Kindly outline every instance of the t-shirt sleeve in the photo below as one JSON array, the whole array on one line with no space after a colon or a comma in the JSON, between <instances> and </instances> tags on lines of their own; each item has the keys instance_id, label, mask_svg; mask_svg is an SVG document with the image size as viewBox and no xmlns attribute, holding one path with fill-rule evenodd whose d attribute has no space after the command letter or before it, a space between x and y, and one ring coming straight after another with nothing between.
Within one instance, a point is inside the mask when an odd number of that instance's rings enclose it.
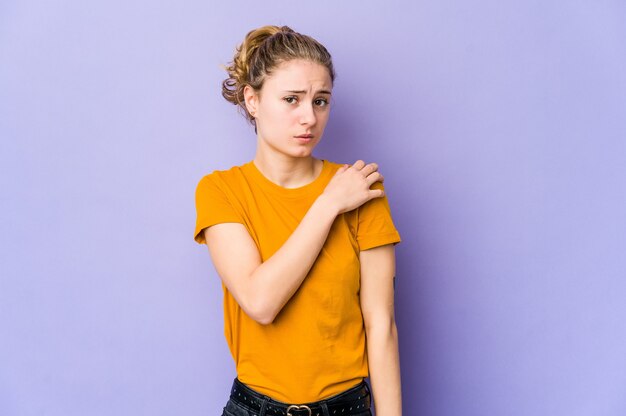
<instances>
[{"instance_id":1,"label":"t-shirt sleeve","mask_svg":"<svg viewBox=\"0 0 626 416\"><path fill-rule=\"evenodd\" d=\"M196 221L194 236L194 240L200 244L206 244L203 231L204 228L220 223L233 222L244 223L242 218L229 201L225 192L216 183L211 175L205 175L199 182L195 191Z\"/></svg>"},{"instance_id":2,"label":"t-shirt sleeve","mask_svg":"<svg viewBox=\"0 0 626 416\"><path fill-rule=\"evenodd\" d=\"M357 242L361 251L391 243L396 244L401 242L400 235L393 222L387 196L375 198L367 202L358 208ZM375 182L370 189L384 189L382 182Z\"/></svg>"}]
</instances>

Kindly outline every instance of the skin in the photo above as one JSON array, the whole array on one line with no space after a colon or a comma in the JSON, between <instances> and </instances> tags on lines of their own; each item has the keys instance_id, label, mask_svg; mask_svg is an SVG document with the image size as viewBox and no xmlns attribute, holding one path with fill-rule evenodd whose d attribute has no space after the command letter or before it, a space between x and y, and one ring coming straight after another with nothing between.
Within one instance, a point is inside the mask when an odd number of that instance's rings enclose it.
<instances>
[{"instance_id":1,"label":"skin","mask_svg":"<svg viewBox=\"0 0 626 416\"><path fill-rule=\"evenodd\" d=\"M271 181L288 188L301 186L314 180L321 171L323 162L312 157L312 151L321 139L330 114L330 94L320 91L332 91L332 84L326 68L316 63L300 60L295 60L286 63L273 72L272 76L266 79L261 91L257 93L248 85L244 90L245 101L249 112L255 117L257 126L257 148L254 163ZM314 136L311 141L304 143L293 136L312 132ZM300 94L287 91L306 91Z\"/></svg>"},{"instance_id":2,"label":"skin","mask_svg":"<svg viewBox=\"0 0 626 416\"><path fill-rule=\"evenodd\" d=\"M247 314L261 324L270 324L301 285L322 248L337 215L354 209L370 200L385 195L381 189L369 189L373 183L384 180L376 164L358 160L351 166L345 165L338 170L288 239L270 258L263 262L254 242L243 225L238 223L222 223L206 228L204 233L211 258L220 277L237 302ZM248 110L257 120L257 149L253 163L270 181L287 188L296 188L312 182L321 172L323 162L313 157L312 152L321 139L330 114L330 100L332 92L332 81L326 68L320 64L303 60L293 60L280 64L266 79L260 91L256 91L247 85L244 91L245 103ZM394 297L395 255L392 244L361 251L361 305L366 331L370 377L377 414L381 416L401 416L400 373L397 334L394 315ZM304 140L294 137L306 133L314 134L312 139Z\"/></svg>"}]
</instances>

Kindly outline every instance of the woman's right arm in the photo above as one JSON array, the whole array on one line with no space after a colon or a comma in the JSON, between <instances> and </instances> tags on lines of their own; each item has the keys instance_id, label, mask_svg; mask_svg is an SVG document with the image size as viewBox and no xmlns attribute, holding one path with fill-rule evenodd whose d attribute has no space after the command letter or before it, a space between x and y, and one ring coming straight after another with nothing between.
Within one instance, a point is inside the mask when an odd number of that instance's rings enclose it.
<instances>
[{"instance_id":1,"label":"woman's right arm","mask_svg":"<svg viewBox=\"0 0 626 416\"><path fill-rule=\"evenodd\" d=\"M384 196L383 191L379 189L369 189L374 182L384 180L374 163L366 164L360 160L353 165L340 167L323 192L314 202L290 237L270 258L263 263L255 243L243 225L238 223L221 223L205 228L204 233L211 257L217 272L232 295L248 316L260 323L267 324L271 323L283 307L298 289L318 256L328 236L329 231L337 215L352 210L374 198Z\"/></svg>"}]
</instances>

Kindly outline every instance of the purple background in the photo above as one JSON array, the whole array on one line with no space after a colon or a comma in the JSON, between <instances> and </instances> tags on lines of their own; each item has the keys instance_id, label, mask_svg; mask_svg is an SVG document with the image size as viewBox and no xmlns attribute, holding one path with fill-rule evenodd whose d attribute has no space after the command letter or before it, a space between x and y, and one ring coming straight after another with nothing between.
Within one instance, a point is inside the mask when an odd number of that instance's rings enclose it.
<instances>
[{"instance_id":1,"label":"purple background","mask_svg":"<svg viewBox=\"0 0 626 416\"><path fill-rule=\"evenodd\" d=\"M396 314L399 329L405 414L437 416L626 415L626 47L626 7L624 1L513 1L300 2L112 1L7 1L0 4L0 241L0 415L218 415L226 401L235 371L223 334L221 289L206 248L193 242L195 186L202 175L252 159L255 135L242 116L220 96L221 69L249 29L266 24L286 24L323 42L333 55L337 71L333 112L317 156L337 161L374 160L382 166L394 218L404 240L398 247Z\"/></svg>"}]
</instances>

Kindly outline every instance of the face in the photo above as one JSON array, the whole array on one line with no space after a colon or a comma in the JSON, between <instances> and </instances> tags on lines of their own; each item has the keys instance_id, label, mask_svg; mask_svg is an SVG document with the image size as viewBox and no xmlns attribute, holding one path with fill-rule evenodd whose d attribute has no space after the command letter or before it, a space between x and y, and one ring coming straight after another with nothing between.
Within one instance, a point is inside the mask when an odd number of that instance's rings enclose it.
<instances>
[{"instance_id":1,"label":"face","mask_svg":"<svg viewBox=\"0 0 626 416\"><path fill-rule=\"evenodd\" d=\"M303 157L310 156L313 149L320 140L329 117L332 82L327 68L320 64L305 60L291 60L281 64L266 78L259 94L247 85L244 90L247 109L256 119L258 145L265 147L261 150L276 152L293 157ZM304 138L299 135L311 135Z\"/></svg>"}]
</instances>

